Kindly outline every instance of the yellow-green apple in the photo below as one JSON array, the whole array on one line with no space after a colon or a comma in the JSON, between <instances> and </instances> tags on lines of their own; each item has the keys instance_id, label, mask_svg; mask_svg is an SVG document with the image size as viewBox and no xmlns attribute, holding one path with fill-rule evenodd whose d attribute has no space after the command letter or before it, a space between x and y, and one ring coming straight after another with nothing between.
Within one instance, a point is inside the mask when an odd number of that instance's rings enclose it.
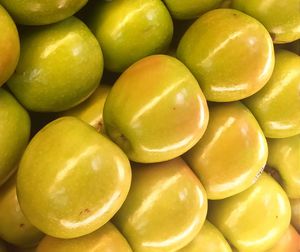
<instances>
[{"instance_id":1,"label":"yellow-green apple","mask_svg":"<svg viewBox=\"0 0 300 252\"><path fill-rule=\"evenodd\" d=\"M97 38L103 51L105 64L105 68L111 71L118 72L122 72L132 64L143 57L164 52L168 47L171 41L173 32L173 25L171 17L167 9L164 5L161 0L141 0L137 1L127 0L116 0L112 1L95 1L90 8L87 18L87 23Z\"/></svg>"},{"instance_id":2,"label":"yellow-green apple","mask_svg":"<svg viewBox=\"0 0 300 252\"><path fill-rule=\"evenodd\" d=\"M290 223L291 217L291 209L289 200L283 189L272 177L263 172L256 183L246 190L234 196L221 200L215 200L209 202L208 220L212 222L223 234L226 239L239 251L248 252L260 252L272 248L280 238L286 231Z\"/></svg>"},{"instance_id":3,"label":"yellow-green apple","mask_svg":"<svg viewBox=\"0 0 300 252\"><path fill-rule=\"evenodd\" d=\"M266 137L273 138L284 138L300 134L300 97L299 93L300 87L300 56L294 53L284 50L278 50L275 55L275 67L271 78L267 84L259 92L244 100L245 103L252 112L258 121Z\"/></svg>"},{"instance_id":4,"label":"yellow-green apple","mask_svg":"<svg viewBox=\"0 0 300 252\"><path fill-rule=\"evenodd\" d=\"M231 252L232 250L230 246L220 231L213 225L208 221L206 220L200 231L196 236L188 245L181 249L176 252Z\"/></svg>"},{"instance_id":5,"label":"yellow-green apple","mask_svg":"<svg viewBox=\"0 0 300 252\"><path fill-rule=\"evenodd\" d=\"M101 78L103 69L103 62L101 49L96 39L92 33L84 23L75 17L71 17L60 22L46 26L32 27L28 27L24 28L21 34L21 48L20 59L15 72L9 80L8 85L11 90L17 98L27 109L42 112L53 112L66 110L78 104L87 98L97 87Z\"/></svg>"},{"instance_id":6,"label":"yellow-green apple","mask_svg":"<svg viewBox=\"0 0 300 252\"><path fill-rule=\"evenodd\" d=\"M254 183L266 164L268 155L268 151L267 142L258 123L250 111L241 102L231 102L229 103L220 103L210 104L209 109L209 113L210 117L207 129L198 143L183 156L185 160L197 175L202 183L207 193L208 199L222 199L241 192L249 187Z\"/></svg>"},{"instance_id":7,"label":"yellow-green apple","mask_svg":"<svg viewBox=\"0 0 300 252\"><path fill-rule=\"evenodd\" d=\"M232 7L244 12L258 20L267 28L271 35L273 39L274 43L287 43L295 40L300 39L300 13L299 8L300 4L300 0L288 0L284 1L270 0L266 1L256 0L232 0L231 8Z\"/></svg>"},{"instance_id":8,"label":"yellow-green apple","mask_svg":"<svg viewBox=\"0 0 300 252\"><path fill-rule=\"evenodd\" d=\"M274 172L275 174L274 178L277 178L279 183L282 185L287 194L289 198L300 198L300 134L295 136L287 138L268 139L268 144L269 150L268 161L267 163L271 173Z\"/></svg>"},{"instance_id":9,"label":"yellow-green apple","mask_svg":"<svg viewBox=\"0 0 300 252\"><path fill-rule=\"evenodd\" d=\"M0 43L0 86L2 86L9 78L13 73L17 65L20 53L20 44L18 32L15 24L13 20L4 8L0 4L0 32L1 30Z\"/></svg>"},{"instance_id":10,"label":"yellow-green apple","mask_svg":"<svg viewBox=\"0 0 300 252\"><path fill-rule=\"evenodd\" d=\"M56 238L49 236L45 236L37 248L36 252L83 252L132 252L132 250L125 238L123 236L113 224L108 222L100 228L93 232L89 234L77 238L69 239L62 239Z\"/></svg>"},{"instance_id":11,"label":"yellow-green apple","mask_svg":"<svg viewBox=\"0 0 300 252\"><path fill-rule=\"evenodd\" d=\"M268 32L263 25L253 18L239 11L231 9L218 9L207 12L194 22L182 37L177 50L177 56L191 71L195 76L199 83L208 101L225 102L239 100L249 96L255 93L265 85L271 76L274 65L274 50L272 40Z\"/></svg>"},{"instance_id":12,"label":"yellow-green apple","mask_svg":"<svg viewBox=\"0 0 300 252\"><path fill-rule=\"evenodd\" d=\"M132 171L132 184L127 198L121 208L113 218L113 221L128 241L134 251L145 252L164 252L175 251L187 245L199 232L205 220L207 209L207 200L205 191L200 182L187 165L180 157L169 161L152 164L133 164Z\"/></svg>"},{"instance_id":13,"label":"yellow-green apple","mask_svg":"<svg viewBox=\"0 0 300 252\"><path fill-rule=\"evenodd\" d=\"M300 233L300 198L296 199L290 199L290 201L292 212L292 216L291 221L292 225L296 228L299 233Z\"/></svg>"},{"instance_id":14,"label":"yellow-green apple","mask_svg":"<svg viewBox=\"0 0 300 252\"><path fill-rule=\"evenodd\" d=\"M62 116L72 116L77 117L94 127L98 132L103 133L105 132L103 120L103 109L105 102L107 96L111 88L111 86L103 84L100 84L94 92L87 100L76 106L62 113Z\"/></svg>"},{"instance_id":15,"label":"yellow-green apple","mask_svg":"<svg viewBox=\"0 0 300 252\"><path fill-rule=\"evenodd\" d=\"M121 75L112 88L106 100L103 113L106 132L112 140L120 146L131 160L138 162L149 163L169 160L179 156L195 145L202 136L207 126L208 120L208 110L206 100L196 80L191 73L180 61L173 57L165 55L153 55L144 58L131 66Z\"/></svg>"},{"instance_id":16,"label":"yellow-green apple","mask_svg":"<svg viewBox=\"0 0 300 252\"><path fill-rule=\"evenodd\" d=\"M4 6L12 16L15 21L20 24L31 25L43 25L52 23L60 21L69 17L74 14L88 2L88 0L53 0L49 1L39 0L28 0L24 1L14 0L0 0L0 4Z\"/></svg>"},{"instance_id":17,"label":"yellow-green apple","mask_svg":"<svg viewBox=\"0 0 300 252\"><path fill-rule=\"evenodd\" d=\"M92 232L104 225L116 212L120 208L128 193L131 180L131 171L129 162L126 156L119 147L98 132L90 125L74 117L61 117L48 124L35 135L28 145L20 162L17 179L17 193L21 209L31 223L48 235L60 238L75 238Z\"/></svg>"},{"instance_id":18,"label":"yellow-green apple","mask_svg":"<svg viewBox=\"0 0 300 252\"><path fill-rule=\"evenodd\" d=\"M16 177L14 174L0 189L0 237L4 240L10 243L20 247L32 247L38 244L44 235L28 221L21 211L17 197L16 190Z\"/></svg>"},{"instance_id":19,"label":"yellow-green apple","mask_svg":"<svg viewBox=\"0 0 300 252\"><path fill-rule=\"evenodd\" d=\"M0 87L0 155L0 186L4 183L15 170L18 162L23 152L27 145L29 139L31 123L30 118L27 112L18 102L13 96L4 89Z\"/></svg>"}]
</instances>

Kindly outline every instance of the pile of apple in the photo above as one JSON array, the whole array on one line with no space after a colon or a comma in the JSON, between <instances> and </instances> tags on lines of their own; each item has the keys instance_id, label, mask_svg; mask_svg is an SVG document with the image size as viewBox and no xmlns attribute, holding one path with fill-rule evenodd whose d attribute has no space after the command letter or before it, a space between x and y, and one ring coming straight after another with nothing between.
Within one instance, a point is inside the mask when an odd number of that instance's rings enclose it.
<instances>
[{"instance_id":1,"label":"pile of apple","mask_svg":"<svg viewBox=\"0 0 300 252\"><path fill-rule=\"evenodd\" d=\"M0 251L75 252L275 252L300 252L300 0L162 0L0 0Z\"/></svg>"}]
</instances>

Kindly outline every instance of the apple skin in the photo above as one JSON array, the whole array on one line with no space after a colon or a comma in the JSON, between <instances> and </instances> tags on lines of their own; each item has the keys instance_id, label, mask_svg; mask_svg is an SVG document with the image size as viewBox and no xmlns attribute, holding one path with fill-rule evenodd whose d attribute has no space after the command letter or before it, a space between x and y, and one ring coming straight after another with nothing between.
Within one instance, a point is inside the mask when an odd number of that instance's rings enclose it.
<instances>
[{"instance_id":1,"label":"apple skin","mask_svg":"<svg viewBox=\"0 0 300 252\"><path fill-rule=\"evenodd\" d=\"M299 234L300 234L300 198L296 199L290 199L290 202L292 211L292 215L291 222L294 227L295 227Z\"/></svg>"},{"instance_id":2,"label":"apple skin","mask_svg":"<svg viewBox=\"0 0 300 252\"><path fill-rule=\"evenodd\" d=\"M125 0L116 0L112 1L96 1L91 5L86 22L97 38L103 51L105 64L105 68L114 72L122 72L132 64L140 59L153 54L163 53L168 47L171 41L173 33L173 25L171 17L167 9L160 0L141 0L137 1Z\"/></svg>"},{"instance_id":3,"label":"apple skin","mask_svg":"<svg viewBox=\"0 0 300 252\"><path fill-rule=\"evenodd\" d=\"M17 101L11 94L4 89L0 88L0 153L0 186L5 183L13 172L16 170L16 166L23 152L27 145L29 139L31 123L30 118L27 112Z\"/></svg>"},{"instance_id":4,"label":"apple skin","mask_svg":"<svg viewBox=\"0 0 300 252\"><path fill-rule=\"evenodd\" d=\"M231 9L218 9L207 12L194 22L182 37L177 50L177 56L191 71L198 81L208 101L225 102L240 100L255 93L265 85L271 76L274 65L274 50L272 40L266 29L255 19L239 11ZM243 65L243 71L240 70Z\"/></svg>"},{"instance_id":5,"label":"apple skin","mask_svg":"<svg viewBox=\"0 0 300 252\"><path fill-rule=\"evenodd\" d=\"M101 49L97 40L85 24L75 17L71 17L60 22L46 26L34 27L25 27L21 35L21 50L20 59L15 72L9 80L8 85L10 89L21 103L29 110L40 112L56 112L66 110L78 104L89 97L99 84L102 75L103 67L103 61Z\"/></svg>"},{"instance_id":6,"label":"apple skin","mask_svg":"<svg viewBox=\"0 0 300 252\"><path fill-rule=\"evenodd\" d=\"M300 87L300 56L291 52L284 50L278 50L275 54L275 67L271 78L267 84L259 92L244 100L244 102L254 115L258 121L266 137L271 138L284 138L300 134L300 97L299 93Z\"/></svg>"},{"instance_id":7,"label":"apple skin","mask_svg":"<svg viewBox=\"0 0 300 252\"><path fill-rule=\"evenodd\" d=\"M143 163L151 163L169 160L179 156L195 145L202 136L207 126L208 120L208 109L206 100L196 80L187 68L179 61L175 58L165 55L153 55L144 58L131 66L122 74L113 86L106 100L103 113L106 132L112 140L118 144L128 156L130 160Z\"/></svg>"},{"instance_id":8,"label":"apple skin","mask_svg":"<svg viewBox=\"0 0 300 252\"><path fill-rule=\"evenodd\" d=\"M222 199L241 192L249 187L254 183L266 164L268 155L268 151L267 142L259 125L252 113L240 102L233 102L229 103L220 103L210 104L209 109L210 119L206 130L203 136L195 146L183 155L185 160L197 175L206 190L208 199Z\"/></svg>"},{"instance_id":9,"label":"apple skin","mask_svg":"<svg viewBox=\"0 0 300 252\"><path fill-rule=\"evenodd\" d=\"M169 161L153 164L132 164L132 183L129 194L121 208L113 218L112 221L119 229L128 241L134 251L145 252L164 252L175 251L187 245L197 234L200 230L205 220L207 212L207 200L205 191L200 182L187 165L180 157Z\"/></svg>"},{"instance_id":10,"label":"apple skin","mask_svg":"<svg viewBox=\"0 0 300 252\"><path fill-rule=\"evenodd\" d=\"M75 238L92 232L104 225L116 212L120 208L126 197L129 190L131 179L131 171L128 159L118 146L96 131L93 127L74 117L62 117L48 124L33 137L25 151L19 166L17 180L17 194L22 211L29 221L43 232L51 236L61 238Z\"/></svg>"},{"instance_id":11,"label":"apple skin","mask_svg":"<svg viewBox=\"0 0 300 252\"><path fill-rule=\"evenodd\" d=\"M100 84L90 97L86 100L78 105L62 113L61 116L70 116L77 117L94 127L97 131L103 134L105 132L103 120L103 110L106 98L111 88L111 86L103 84Z\"/></svg>"},{"instance_id":12,"label":"apple skin","mask_svg":"<svg viewBox=\"0 0 300 252\"><path fill-rule=\"evenodd\" d=\"M63 0L65 1L57 0L46 1L44 0L28 0L24 1L14 0L0 0L0 4L4 6L12 16L15 21L20 24L27 25L43 25L52 23L60 21L69 17L74 14L88 2L88 0Z\"/></svg>"},{"instance_id":13,"label":"apple skin","mask_svg":"<svg viewBox=\"0 0 300 252\"><path fill-rule=\"evenodd\" d=\"M49 236L45 236L37 248L36 252L68 252L66 251L75 252L114 252L132 252L132 250L124 237L112 223L108 222L106 224L97 230L87 235L72 239L62 239L56 238Z\"/></svg>"},{"instance_id":14,"label":"apple skin","mask_svg":"<svg viewBox=\"0 0 300 252\"><path fill-rule=\"evenodd\" d=\"M0 86L2 86L10 77L13 73L16 68L19 59L20 51L20 44L18 32L16 26L14 22L6 10L0 5L0 29L1 33L0 40L0 56L1 54L0 63Z\"/></svg>"},{"instance_id":15,"label":"apple skin","mask_svg":"<svg viewBox=\"0 0 300 252\"><path fill-rule=\"evenodd\" d=\"M272 139L268 139L269 154L267 163L270 168L276 170L279 174L279 182L287 194L289 198L300 198L300 145L300 134L295 136L287 138Z\"/></svg>"},{"instance_id":16,"label":"apple skin","mask_svg":"<svg viewBox=\"0 0 300 252\"><path fill-rule=\"evenodd\" d=\"M173 17L180 20L191 19L195 18L208 11L212 9L216 8L221 4L222 0L184 0L186 1L178 0L164 0L164 1L170 12Z\"/></svg>"},{"instance_id":17,"label":"apple skin","mask_svg":"<svg viewBox=\"0 0 300 252\"><path fill-rule=\"evenodd\" d=\"M0 189L0 210L0 237L5 241L20 247L32 247L38 244L44 235L44 234L32 225L26 218L21 211L17 197L16 190L16 177L14 174Z\"/></svg>"},{"instance_id":18,"label":"apple skin","mask_svg":"<svg viewBox=\"0 0 300 252\"><path fill-rule=\"evenodd\" d=\"M270 176L263 172L255 184L246 190L234 196L221 200L209 201L208 220L212 222L222 233L227 240L239 251L248 252L261 252L271 248L277 242L287 229L290 223L291 217L291 209L288 197L278 183Z\"/></svg>"},{"instance_id":19,"label":"apple skin","mask_svg":"<svg viewBox=\"0 0 300 252\"><path fill-rule=\"evenodd\" d=\"M274 43L286 43L294 41L300 38L300 29L299 31L300 15L299 8L300 4L300 0L279 1L275 0L270 0L266 3L265 1L257 0L232 0L231 8L232 7L239 10L244 12L253 17L262 23L268 30L272 35Z\"/></svg>"},{"instance_id":20,"label":"apple skin","mask_svg":"<svg viewBox=\"0 0 300 252\"><path fill-rule=\"evenodd\" d=\"M299 252L300 250L300 236L292 225L289 225L288 229L286 231L283 235L277 242L272 249L265 251L268 252Z\"/></svg>"},{"instance_id":21,"label":"apple skin","mask_svg":"<svg viewBox=\"0 0 300 252\"><path fill-rule=\"evenodd\" d=\"M194 239L188 245L181 249L176 252L210 252L208 251L215 252L232 252L232 250L230 246L220 231L213 225L208 221L206 220L200 231Z\"/></svg>"}]
</instances>

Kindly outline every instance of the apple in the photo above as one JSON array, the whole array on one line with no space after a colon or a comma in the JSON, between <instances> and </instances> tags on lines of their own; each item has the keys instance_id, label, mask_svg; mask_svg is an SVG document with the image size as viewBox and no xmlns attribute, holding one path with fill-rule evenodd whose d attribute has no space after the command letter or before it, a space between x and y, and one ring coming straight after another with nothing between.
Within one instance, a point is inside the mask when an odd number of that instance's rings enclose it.
<instances>
[{"instance_id":1,"label":"apple","mask_svg":"<svg viewBox=\"0 0 300 252\"><path fill-rule=\"evenodd\" d=\"M195 76L201 87L207 100L212 101L221 102L236 101L252 95L262 88L267 82L271 76L274 65L274 52L272 40L268 32L263 25L253 18L239 11L231 9L217 9L205 13L193 23L183 36L177 49L177 56L191 71Z\"/></svg>"},{"instance_id":2,"label":"apple","mask_svg":"<svg viewBox=\"0 0 300 252\"><path fill-rule=\"evenodd\" d=\"M195 146L184 154L183 157L199 178L206 190L208 199L221 199L232 196L245 190L253 184L262 171L267 161L268 153L267 142L259 125L252 113L240 102L232 102L228 103L220 103L210 104L209 109L210 118L207 129L203 136Z\"/></svg>"},{"instance_id":3,"label":"apple","mask_svg":"<svg viewBox=\"0 0 300 252\"><path fill-rule=\"evenodd\" d=\"M164 1L170 12L172 16L176 19L193 19L210 10L216 8L220 5L223 0L184 0L186 1L178 0L164 0Z\"/></svg>"},{"instance_id":4,"label":"apple","mask_svg":"<svg viewBox=\"0 0 300 252\"><path fill-rule=\"evenodd\" d=\"M10 77L13 73L17 65L19 59L20 51L20 44L18 32L15 24L13 20L7 12L2 6L0 0L0 32L1 30L0 43L0 86L2 86Z\"/></svg>"},{"instance_id":5,"label":"apple","mask_svg":"<svg viewBox=\"0 0 300 252\"><path fill-rule=\"evenodd\" d=\"M105 132L103 120L103 109L105 102L107 96L111 88L111 86L103 84L100 84L94 92L88 99L76 106L62 113L61 116L72 116L77 117L94 127L98 132L103 133Z\"/></svg>"},{"instance_id":6,"label":"apple","mask_svg":"<svg viewBox=\"0 0 300 252\"><path fill-rule=\"evenodd\" d=\"M294 53L284 50L278 50L275 55L275 67L271 78L264 88L250 97L244 100L244 102L254 115L258 121L266 137L271 138L285 138L300 134L300 97L299 93L300 87L300 56Z\"/></svg>"},{"instance_id":7,"label":"apple","mask_svg":"<svg viewBox=\"0 0 300 252\"><path fill-rule=\"evenodd\" d=\"M96 131L93 127L74 117L61 117L48 124L35 135L28 145L20 162L17 179L17 193L21 209L28 220L39 229L48 235L60 238L75 238L92 232L104 225L114 215L124 202L129 190L131 179L131 171L128 159L118 146Z\"/></svg>"},{"instance_id":8,"label":"apple","mask_svg":"<svg viewBox=\"0 0 300 252\"><path fill-rule=\"evenodd\" d=\"M212 222L223 234L226 239L239 251L248 252L260 252L265 251L273 247L286 231L290 223L291 217L291 209L289 200L283 189L272 177L263 172L256 183L246 190L234 196L221 200L215 200L209 202L208 220Z\"/></svg>"},{"instance_id":9,"label":"apple","mask_svg":"<svg viewBox=\"0 0 300 252\"><path fill-rule=\"evenodd\" d=\"M128 252L133 252L126 240L118 230L112 223L108 222L100 228L93 232L89 234L77 238L69 239L62 239L56 238L49 236L45 236L43 240L40 243L36 250L36 252L73 252Z\"/></svg>"},{"instance_id":10,"label":"apple","mask_svg":"<svg viewBox=\"0 0 300 252\"><path fill-rule=\"evenodd\" d=\"M142 58L148 55L162 53L167 49L171 41L173 32L173 25L171 17L167 9L164 5L161 0L141 0L137 1L127 0L116 0L112 1L93 1L87 15L87 23L97 38L103 51L105 64L105 68L114 72L122 72L132 64Z\"/></svg>"},{"instance_id":11,"label":"apple","mask_svg":"<svg viewBox=\"0 0 300 252\"><path fill-rule=\"evenodd\" d=\"M289 198L300 198L300 138L300 134L295 136L287 138L269 139L268 140L269 151L268 162L267 161L270 170L275 172L275 180L278 174L278 181L283 187L287 194Z\"/></svg>"},{"instance_id":12,"label":"apple","mask_svg":"<svg viewBox=\"0 0 300 252\"><path fill-rule=\"evenodd\" d=\"M152 164L132 164L132 184L128 196L121 208L111 220L119 229L128 241L134 251L145 252L164 252L175 251L187 245L199 232L205 220L207 209L207 200L205 191L200 182L187 165L180 157L169 161Z\"/></svg>"},{"instance_id":13,"label":"apple","mask_svg":"<svg viewBox=\"0 0 300 252\"><path fill-rule=\"evenodd\" d=\"M202 136L207 126L208 120L208 110L206 100L196 80L188 69L179 61L173 57L165 55L153 55L144 58L134 64L121 74L119 78L113 86L105 102L103 115L106 132L111 139L118 144L132 161L147 163L166 161L179 156L195 145Z\"/></svg>"},{"instance_id":14,"label":"apple","mask_svg":"<svg viewBox=\"0 0 300 252\"><path fill-rule=\"evenodd\" d=\"M0 189L0 227L0 237L4 240L10 243L20 247L34 247L43 238L44 234L32 225L26 218L21 211L17 197L16 190L16 176L12 176Z\"/></svg>"},{"instance_id":15,"label":"apple","mask_svg":"<svg viewBox=\"0 0 300 252\"><path fill-rule=\"evenodd\" d=\"M34 27L25 27L21 35L21 50L20 59L15 72L9 80L8 85L10 89L20 102L29 110L41 112L54 112L66 110L78 104L89 97L97 87L101 78L103 69L103 62L101 49L95 37L83 22L73 16L60 22L46 26Z\"/></svg>"},{"instance_id":16,"label":"apple","mask_svg":"<svg viewBox=\"0 0 300 252\"><path fill-rule=\"evenodd\" d=\"M43 25L57 22L67 18L74 14L86 4L89 0L53 0L49 1L39 0L28 0L24 1L14 0L0 0L0 4L4 6L12 16L15 21L20 24L29 25Z\"/></svg>"},{"instance_id":17,"label":"apple","mask_svg":"<svg viewBox=\"0 0 300 252\"><path fill-rule=\"evenodd\" d=\"M176 252L231 252L232 250L230 246L220 231L213 225L208 221L206 220L200 231L194 239L188 245L181 249Z\"/></svg>"},{"instance_id":18,"label":"apple","mask_svg":"<svg viewBox=\"0 0 300 252\"><path fill-rule=\"evenodd\" d=\"M232 7L244 12L260 21L269 31L273 39L274 43L286 43L294 41L300 38L300 31L299 27L300 19L300 13L299 8L300 4L300 0L290 0L284 1L270 0L266 1L256 0L232 0Z\"/></svg>"},{"instance_id":19,"label":"apple","mask_svg":"<svg viewBox=\"0 0 300 252\"><path fill-rule=\"evenodd\" d=\"M16 169L17 164L23 152L27 145L29 139L30 133L30 127L31 123L30 118L27 112L9 92L2 88L0 88L0 155L0 186L5 182Z\"/></svg>"},{"instance_id":20,"label":"apple","mask_svg":"<svg viewBox=\"0 0 300 252\"><path fill-rule=\"evenodd\" d=\"M300 235L300 198L297 199L290 199L290 201L292 212L292 216L291 221L292 225L296 228Z\"/></svg>"}]
</instances>

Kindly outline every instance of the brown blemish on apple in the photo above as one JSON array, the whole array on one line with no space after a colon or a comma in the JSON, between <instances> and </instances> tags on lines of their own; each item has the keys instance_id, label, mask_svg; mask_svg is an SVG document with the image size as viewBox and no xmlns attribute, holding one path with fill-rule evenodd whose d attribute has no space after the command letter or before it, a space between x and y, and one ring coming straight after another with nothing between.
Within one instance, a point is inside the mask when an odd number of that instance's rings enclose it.
<instances>
[{"instance_id":1,"label":"brown blemish on apple","mask_svg":"<svg viewBox=\"0 0 300 252\"><path fill-rule=\"evenodd\" d=\"M26 225L22 223L20 223L19 227L22 228Z\"/></svg>"},{"instance_id":2,"label":"brown blemish on apple","mask_svg":"<svg viewBox=\"0 0 300 252\"><path fill-rule=\"evenodd\" d=\"M81 215L85 214L85 215L90 213L90 209L86 208L87 209L82 210L79 215L81 216Z\"/></svg>"}]
</instances>

